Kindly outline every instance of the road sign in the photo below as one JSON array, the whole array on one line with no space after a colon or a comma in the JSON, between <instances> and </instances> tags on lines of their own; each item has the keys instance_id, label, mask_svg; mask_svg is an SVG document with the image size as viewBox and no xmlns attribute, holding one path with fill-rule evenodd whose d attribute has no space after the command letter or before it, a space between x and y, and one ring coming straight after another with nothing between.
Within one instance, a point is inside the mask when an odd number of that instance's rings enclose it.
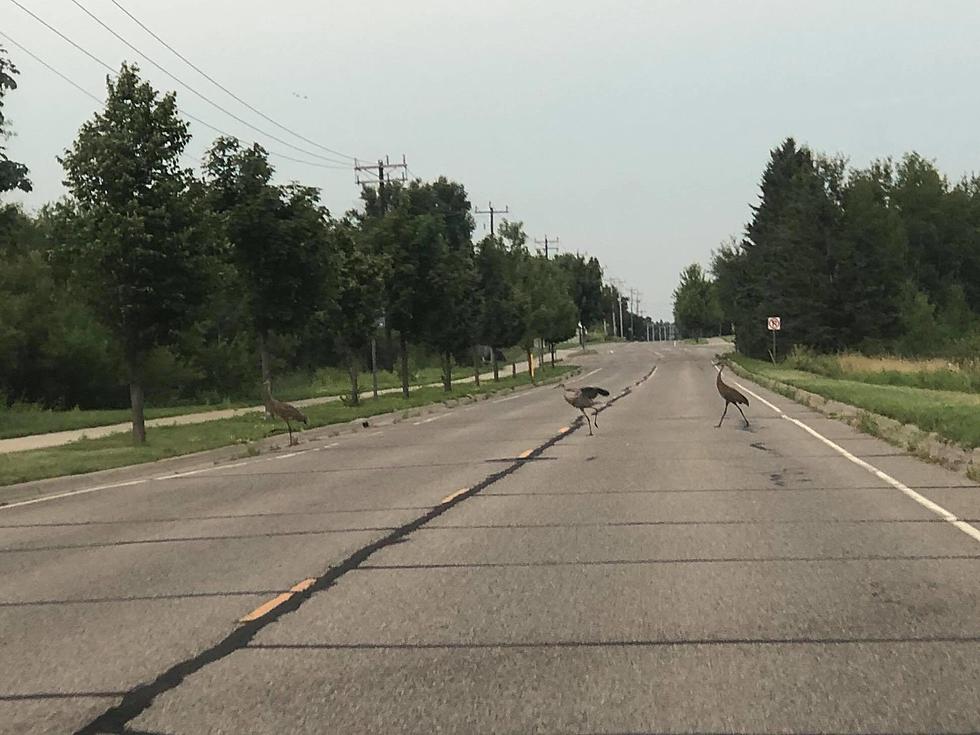
<instances>
[{"instance_id":1,"label":"road sign","mask_svg":"<svg viewBox=\"0 0 980 735\"><path fill-rule=\"evenodd\" d=\"M772 317L768 317L767 322L769 331L780 331L781 327L781 318L777 316Z\"/></svg>"}]
</instances>

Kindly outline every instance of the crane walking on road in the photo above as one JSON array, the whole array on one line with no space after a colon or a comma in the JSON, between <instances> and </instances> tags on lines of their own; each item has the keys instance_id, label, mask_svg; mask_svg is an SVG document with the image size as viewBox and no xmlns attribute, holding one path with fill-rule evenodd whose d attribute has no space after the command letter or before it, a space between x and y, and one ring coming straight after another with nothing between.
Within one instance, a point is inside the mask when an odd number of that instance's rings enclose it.
<instances>
[{"instance_id":1,"label":"crane walking on road","mask_svg":"<svg viewBox=\"0 0 980 735\"><path fill-rule=\"evenodd\" d=\"M564 383L560 383L557 387L563 389L565 401L574 407L579 409L585 417L589 426L590 436L594 434L592 428L594 421L597 428L597 415L598 411L595 405L599 396L609 396L609 391L599 387L587 386L576 389L566 387ZM593 408L593 421L590 421L589 417L585 410L588 408Z\"/></svg>"},{"instance_id":2,"label":"crane walking on road","mask_svg":"<svg viewBox=\"0 0 980 735\"><path fill-rule=\"evenodd\" d=\"M290 420L295 421L298 423L308 424L308 420L307 416L294 406L276 399L271 395L271 381L264 381L265 391L265 403L266 409L270 415L285 421L289 435L289 442L290 446L294 445Z\"/></svg>"},{"instance_id":3,"label":"crane walking on road","mask_svg":"<svg viewBox=\"0 0 980 735\"><path fill-rule=\"evenodd\" d=\"M749 422L740 408L739 404L749 405L748 399L739 391L723 382L722 377L722 372L725 366L723 363L712 363L718 370L718 374L716 380L716 386L719 393L725 401L725 408L720 420L716 428L720 427L727 413L729 405L735 405L745 422L745 426L749 427Z\"/></svg>"}]
</instances>

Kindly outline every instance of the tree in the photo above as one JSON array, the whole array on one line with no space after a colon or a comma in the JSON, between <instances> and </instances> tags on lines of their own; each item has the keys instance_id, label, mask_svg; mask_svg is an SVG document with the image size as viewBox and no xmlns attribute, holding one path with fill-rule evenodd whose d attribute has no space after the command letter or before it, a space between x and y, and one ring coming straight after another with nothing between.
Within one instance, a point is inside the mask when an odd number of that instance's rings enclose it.
<instances>
[{"instance_id":1,"label":"tree","mask_svg":"<svg viewBox=\"0 0 980 735\"><path fill-rule=\"evenodd\" d=\"M16 67L7 57L5 49L0 45L0 194L17 189L26 192L31 191L32 187L28 175L28 168L23 164L12 161L7 157L5 141L12 135L8 129L8 122L4 115L3 108L4 98L8 92L17 89L15 77L19 72Z\"/></svg>"},{"instance_id":2,"label":"tree","mask_svg":"<svg viewBox=\"0 0 980 735\"><path fill-rule=\"evenodd\" d=\"M425 280L423 287L434 296L422 315L423 338L442 358L444 391L452 390L452 355L460 350L473 350L474 356L478 339L480 303L472 240L474 221L470 213L471 207L463 185L440 176L436 181L409 189L416 216L434 229L428 241L429 265L423 272Z\"/></svg>"},{"instance_id":3,"label":"tree","mask_svg":"<svg viewBox=\"0 0 980 735\"><path fill-rule=\"evenodd\" d=\"M601 266L596 258L592 257L587 260L580 254L563 254L555 258L555 262L567 272L570 296L576 307L578 321L584 329L602 319L604 313L602 294L603 287ZM582 345L584 349L584 330L581 334Z\"/></svg>"},{"instance_id":4,"label":"tree","mask_svg":"<svg viewBox=\"0 0 980 735\"><path fill-rule=\"evenodd\" d=\"M717 326L721 318L721 311L714 285L706 276L699 264L692 264L681 273L679 286L673 291L674 305L674 321L685 334L703 337L706 332Z\"/></svg>"},{"instance_id":5,"label":"tree","mask_svg":"<svg viewBox=\"0 0 980 735\"><path fill-rule=\"evenodd\" d=\"M577 325L577 308L571 296L571 286L567 271L554 260L546 260L542 257L524 254L520 270L521 277L519 302L523 312L521 337L519 343L525 351L529 371L533 379L532 356L536 339L553 344L574 336Z\"/></svg>"},{"instance_id":6,"label":"tree","mask_svg":"<svg viewBox=\"0 0 980 735\"><path fill-rule=\"evenodd\" d=\"M257 144L245 148L235 139L221 137L211 148L205 165L212 208L222 219L230 257L246 289L246 306L259 349L262 381L272 380L272 369L269 342L271 333L296 333L322 304L329 269L327 230L328 211L320 205L318 190L298 185L278 186L272 183L274 171L263 148Z\"/></svg>"},{"instance_id":7,"label":"tree","mask_svg":"<svg viewBox=\"0 0 980 735\"><path fill-rule=\"evenodd\" d=\"M498 349L514 344L520 339L522 332L522 317L518 291L516 255L500 236L488 235L477 245L476 266L478 288L482 298L479 328L479 339L490 347L494 379L499 381Z\"/></svg>"},{"instance_id":8,"label":"tree","mask_svg":"<svg viewBox=\"0 0 980 735\"><path fill-rule=\"evenodd\" d=\"M834 270L832 245L839 232L840 209L836 200L843 163L836 159L820 159L790 138L774 150L762 178L759 204L753 207L753 218L737 251L727 249L713 264L720 284L719 299L724 309L732 308L739 350L759 357L766 353L768 342L765 319L769 315L780 315L783 319L785 338L821 349L833 349L840 346L833 277Z\"/></svg>"},{"instance_id":9,"label":"tree","mask_svg":"<svg viewBox=\"0 0 980 735\"><path fill-rule=\"evenodd\" d=\"M382 257L373 253L364 245L360 233L350 217L331 225L331 238L336 259L336 298L330 313L330 326L344 353L351 381L351 403L356 406L359 402L358 374L360 355L368 345L377 328L377 322L382 313L384 278L387 266Z\"/></svg>"},{"instance_id":10,"label":"tree","mask_svg":"<svg viewBox=\"0 0 980 735\"><path fill-rule=\"evenodd\" d=\"M902 292L906 278L907 247L905 233L900 217L888 202L891 179L890 162L877 162L869 169L851 173L842 192L842 212L840 236L833 241L831 249L834 266L833 281L839 338L842 345L850 346L893 339L899 335Z\"/></svg>"},{"instance_id":11,"label":"tree","mask_svg":"<svg viewBox=\"0 0 980 735\"><path fill-rule=\"evenodd\" d=\"M159 96L148 83L141 81L137 67L124 64L116 80L107 82L107 100L105 110L83 125L73 146L61 160L77 210L76 226L81 240L76 252L78 266L85 273L94 310L120 341L129 378L134 439L144 443L144 370L147 354L156 346L173 342L180 328L189 322L203 295L203 279L198 262L206 247L200 236L201 197L189 171L179 168L179 158L190 137L186 123L178 117L174 93Z\"/></svg>"}]
</instances>

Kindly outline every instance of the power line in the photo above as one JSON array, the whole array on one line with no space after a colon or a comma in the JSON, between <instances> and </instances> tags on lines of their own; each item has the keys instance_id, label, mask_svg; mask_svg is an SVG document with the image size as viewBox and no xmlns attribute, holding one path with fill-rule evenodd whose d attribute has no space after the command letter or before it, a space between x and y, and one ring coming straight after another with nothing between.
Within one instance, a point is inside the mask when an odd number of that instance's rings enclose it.
<instances>
[{"instance_id":1,"label":"power line","mask_svg":"<svg viewBox=\"0 0 980 735\"><path fill-rule=\"evenodd\" d=\"M2 37L54 74L99 104L104 106L104 100L86 89L38 56L4 32L0 30L0 37ZM200 161L184 149L179 155L183 158L188 160L192 165L196 166L200 165Z\"/></svg>"},{"instance_id":2,"label":"power line","mask_svg":"<svg viewBox=\"0 0 980 735\"><path fill-rule=\"evenodd\" d=\"M114 30L77 0L70 1L117 39L152 65L201 99L232 118L251 129L296 151L337 164L341 164L345 162L327 157L321 154L296 146L281 138L261 129L217 103L181 79L144 53ZM19 6L18 0L10 0Z\"/></svg>"},{"instance_id":3,"label":"power line","mask_svg":"<svg viewBox=\"0 0 980 735\"><path fill-rule=\"evenodd\" d=\"M81 92L101 105L104 104L104 100L84 88L56 69L26 48L1 30L0 35L12 44L66 82L74 87Z\"/></svg>"},{"instance_id":4,"label":"power line","mask_svg":"<svg viewBox=\"0 0 980 735\"><path fill-rule=\"evenodd\" d=\"M106 69L114 79L117 75L116 70L103 60L96 56L16 0L9 0L14 4L76 49ZM269 155L310 166L328 169L348 170L347 164L329 165L318 162L307 161L273 151L268 149ZM229 137L237 137L181 109L177 108L178 112L189 119L221 135ZM58 75L77 88L81 89L85 94L94 98L102 104L103 100L99 99L59 72L35 55L29 52L20 44L16 45Z\"/></svg>"},{"instance_id":5,"label":"power line","mask_svg":"<svg viewBox=\"0 0 980 735\"><path fill-rule=\"evenodd\" d=\"M145 31L185 63L227 94L253 112L274 125L299 139L328 152L353 160L355 157L320 144L298 133L265 114L244 100L219 82L191 61L148 27L131 13L116 0L110 1Z\"/></svg>"}]
</instances>

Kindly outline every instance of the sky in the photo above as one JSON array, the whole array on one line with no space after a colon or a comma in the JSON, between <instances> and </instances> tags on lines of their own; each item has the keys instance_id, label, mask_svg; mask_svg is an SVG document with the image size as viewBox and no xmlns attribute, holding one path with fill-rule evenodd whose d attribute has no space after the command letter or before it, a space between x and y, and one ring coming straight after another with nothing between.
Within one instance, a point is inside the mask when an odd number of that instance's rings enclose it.
<instances>
[{"instance_id":1,"label":"sky","mask_svg":"<svg viewBox=\"0 0 980 735\"><path fill-rule=\"evenodd\" d=\"M268 117L318 144L366 161L405 156L412 174L427 180L442 175L464 183L475 206L507 207L532 238L559 237L558 250L598 256L608 278L639 292L639 310L657 319L671 317L671 295L681 269L694 261L708 266L712 248L744 230L770 151L789 135L820 152L846 155L855 166L914 150L935 161L952 180L980 170L980 95L975 94L980 57L980 4L972 0L669 1L501 0L331 0L316 2L237 0L116 0L119 4L204 71ZM223 131L302 160L325 162L310 153L336 158L336 168L323 168L272 156L280 180L320 186L324 203L337 215L358 204L358 192L350 162L292 136L230 98L152 38L108 0L15 0L115 69L124 59L136 62L158 90L177 90L178 107ZM21 75L5 106L13 134L7 154L30 168L34 192L8 197L32 210L63 195L62 170L56 159L99 105L0 36ZM92 94L104 98L106 70L29 16L11 0L0 0L0 30ZM189 91L97 25L80 4L153 60L211 100L265 131L259 134ZM193 121L188 155L197 162L218 133ZM476 238L486 233L487 217L477 216ZM297 151L263 133L270 133L307 152Z\"/></svg>"}]
</instances>

